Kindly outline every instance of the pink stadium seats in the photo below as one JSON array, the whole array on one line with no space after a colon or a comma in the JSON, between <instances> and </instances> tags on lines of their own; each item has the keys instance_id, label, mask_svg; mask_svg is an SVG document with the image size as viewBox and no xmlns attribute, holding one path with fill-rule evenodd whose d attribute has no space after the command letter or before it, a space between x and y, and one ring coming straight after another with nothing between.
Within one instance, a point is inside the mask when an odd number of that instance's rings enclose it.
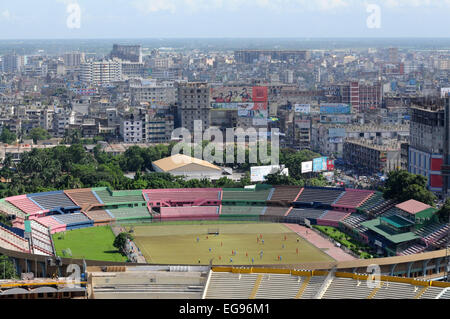
<instances>
[{"instance_id":1,"label":"pink stadium seats","mask_svg":"<svg viewBox=\"0 0 450 319\"><path fill-rule=\"evenodd\" d=\"M336 229L339 225L339 222L343 220L347 217L351 215L352 214L348 212L334 211L326 211L326 212L322 214L318 219L317 217L317 225L326 226L336 227Z\"/></svg>"},{"instance_id":2,"label":"pink stadium seats","mask_svg":"<svg viewBox=\"0 0 450 319\"><path fill-rule=\"evenodd\" d=\"M19 195L21 196L17 196L6 198L7 201L15 206L24 212L28 214L33 215L43 214L45 211L33 202L28 198L27 199L27 195Z\"/></svg>"},{"instance_id":3,"label":"pink stadium seats","mask_svg":"<svg viewBox=\"0 0 450 319\"><path fill-rule=\"evenodd\" d=\"M356 208L362 205L366 201L370 198L374 191L362 190L350 189L346 189L345 194L336 201L332 206L341 210L347 209L347 211L356 212Z\"/></svg>"},{"instance_id":4,"label":"pink stadium seats","mask_svg":"<svg viewBox=\"0 0 450 319\"><path fill-rule=\"evenodd\" d=\"M45 217L38 218L34 217L30 217L30 219L32 219L36 220L41 224L45 226L50 228L51 235L52 234L59 232L61 232L66 230L66 225L59 222L51 216L47 216Z\"/></svg>"},{"instance_id":5,"label":"pink stadium seats","mask_svg":"<svg viewBox=\"0 0 450 319\"><path fill-rule=\"evenodd\" d=\"M221 202L221 189L216 188L204 189L197 188L199 189L161 189L143 190L144 199L152 206L156 206L167 207L184 205L185 206L218 206Z\"/></svg>"}]
</instances>

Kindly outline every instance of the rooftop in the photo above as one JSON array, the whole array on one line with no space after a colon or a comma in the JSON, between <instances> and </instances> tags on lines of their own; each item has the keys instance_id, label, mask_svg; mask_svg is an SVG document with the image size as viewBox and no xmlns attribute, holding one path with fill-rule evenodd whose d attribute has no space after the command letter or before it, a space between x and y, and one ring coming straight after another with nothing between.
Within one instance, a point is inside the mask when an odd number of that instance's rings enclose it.
<instances>
[{"instance_id":1,"label":"rooftop","mask_svg":"<svg viewBox=\"0 0 450 319\"><path fill-rule=\"evenodd\" d=\"M189 164L196 164L201 166L219 171L221 171L221 168L206 161L202 160L182 154L177 154L172 156L153 162L154 165L158 167L162 170L167 172L175 169L183 167Z\"/></svg>"},{"instance_id":2,"label":"rooftop","mask_svg":"<svg viewBox=\"0 0 450 319\"><path fill-rule=\"evenodd\" d=\"M404 211L410 214L414 215L427 209L431 208L432 207L428 205L418 201L412 199L405 202L399 204L395 206L395 207Z\"/></svg>"},{"instance_id":3,"label":"rooftop","mask_svg":"<svg viewBox=\"0 0 450 319\"><path fill-rule=\"evenodd\" d=\"M388 233L385 228L381 228L381 220L379 219L375 219L373 220L372 220L361 223L361 225L373 231L392 242L396 244L409 241L420 238L420 237L411 232L407 232L398 234L392 233Z\"/></svg>"}]
</instances>

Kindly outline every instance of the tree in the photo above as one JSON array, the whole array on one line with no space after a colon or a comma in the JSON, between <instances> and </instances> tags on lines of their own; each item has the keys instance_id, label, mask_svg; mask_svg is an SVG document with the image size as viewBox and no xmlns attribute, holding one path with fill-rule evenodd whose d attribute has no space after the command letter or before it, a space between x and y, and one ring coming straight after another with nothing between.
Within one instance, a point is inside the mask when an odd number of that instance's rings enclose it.
<instances>
[{"instance_id":1,"label":"tree","mask_svg":"<svg viewBox=\"0 0 450 319\"><path fill-rule=\"evenodd\" d=\"M2 132L0 135L0 141L7 144L11 144L17 141L17 137L16 134L12 133L8 128L3 128Z\"/></svg>"},{"instance_id":2,"label":"tree","mask_svg":"<svg viewBox=\"0 0 450 319\"><path fill-rule=\"evenodd\" d=\"M1 223L7 226L12 226L11 222L8 218L8 216L4 215L1 213L0 214L0 223Z\"/></svg>"},{"instance_id":3,"label":"tree","mask_svg":"<svg viewBox=\"0 0 450 319\"><path fill-rule=\"evenodd\" d=\"M389 173L384 187L383 194L386 199L394 199L402 202L413 199L433 206L436 199L435 195L427 189L427 180L424 176L413 174L403 170L397 170Z\"/></svg>"},{"instance_id":4,"label":"tree","mask_svg":"<svg viewBox=\"0 0 450 319\"><path fill-rule=\"evenodd\" d=\"M31 130L30 131L27 137L27 139L32 139L34 143L36 143L41 140L45 140L51 138L50 132L49 134L48 131L40 127L36 127Z\"/></svg>"},{"instance_id":5,"label":"tree","mask_svg":"<svg viewBox=\"0 0 450 319\"><path fill-rule=\"evenodd\" d=\"M438 212L437 215L439 217L440 221L444 223L448 223L450 222L449 218L450 214L450 198L447 198L444 204Z\"/></svg>"},{"instance_id":6,"label":"tree","mask_svg":"<svg viewBox=\"0 0 450 319\"><path fill-rule=\"evenodd\" d=\"M128 233L122 232L115 238L113 245L116 248L120 251L123 252L125 252L125 248L127 240L128 239L132 241L133 240L133 236L132 235Z\"/></svg>"},{"instance_id":7,"label":"tree","mask_svg":"<svg viewBox=\"0 0 450 319\"><path fill-rule=\"evenodd\" d=\"M4 255L0 255L0 279L17 279L18 277L13 263L8 257Z\"/></svg>"}]
</instances>

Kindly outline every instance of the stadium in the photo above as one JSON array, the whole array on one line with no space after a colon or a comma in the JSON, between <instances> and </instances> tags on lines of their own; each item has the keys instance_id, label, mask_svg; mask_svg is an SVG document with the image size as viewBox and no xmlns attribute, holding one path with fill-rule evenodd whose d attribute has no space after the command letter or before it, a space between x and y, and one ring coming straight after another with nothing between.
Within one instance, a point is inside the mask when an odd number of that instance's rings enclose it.
<instances>
[{"instance_id":1,"label":"stadium","mask_svg":"<svg viewBox=\"0 0 450 319\"><path fill-rule=\"evenodd\" d=\"M209 188L205 189L151 189L127 191L115 191L105 187L48 192L10 197L0 200L0 212L11 220L12 226L0 224L0 253L11 258L18 274L33 274L33 278L54 278L50 281L24 281L13 284L0 282L0 298L67 298L81 296L92 298L158 298L203 299L226 298L253 299L332 299L336 298L355 299L450 299L450 284L441 280L447 277L449 225L439 222L435 208L413 200L400 203L384 199L380 192L339 188L258 185L246 189ZM112 246L115 237L122 232L132 233L133 239L127 241L126 257ZM77 288L70 288L66 276L71 265L77 265L82 269ZM379 279L370 269L374 265L380 268ZM375 286L368 284L377 279L379 284Z\"/></svg>"}]
</instances>

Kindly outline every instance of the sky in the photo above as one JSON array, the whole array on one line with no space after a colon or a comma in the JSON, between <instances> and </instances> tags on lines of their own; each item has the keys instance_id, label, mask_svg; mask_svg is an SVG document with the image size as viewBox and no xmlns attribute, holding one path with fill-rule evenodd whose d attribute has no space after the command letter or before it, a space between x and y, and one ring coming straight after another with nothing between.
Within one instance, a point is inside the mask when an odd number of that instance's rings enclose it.
<instances>
[{"instance_id":1,"label":"sky","mask_svg":"<svg viewBox=\"0 0 450 319\"><path fill-rule=\"evenodd\" d=\"M450 37L450 0L127 0L0 0L0 39L47 39L150 38L215 38L239 38L291 37L295 38L338 37L420 37L425 38Z\"/></svg>"}]
</instances>

